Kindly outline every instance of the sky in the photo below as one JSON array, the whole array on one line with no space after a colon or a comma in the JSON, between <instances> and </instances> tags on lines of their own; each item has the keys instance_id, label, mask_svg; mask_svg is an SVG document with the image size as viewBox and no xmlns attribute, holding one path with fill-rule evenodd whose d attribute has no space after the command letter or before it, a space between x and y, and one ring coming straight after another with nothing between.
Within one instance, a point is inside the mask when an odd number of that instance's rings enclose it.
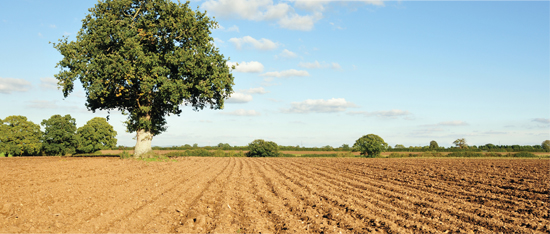
<instances>
[{"instance_id":1,"label":"sky","mask_svg":"<svg viewBox=\"0 0 550 234\"><path fill-rule=\"evenodd\" d=\"M184 107L181 115L167 117L167 131L153 138L153 146L170 146L196 143L201 146L223 143L244 146L256 139L273 141L280 145L312 147L351 145L363 135L377 134L390 145L425 146L433 139L441 146L449 147L457 138L465 138L469 145L499 144L539 145L550 137L550 3L546 1L331 1L208 0L191 2L190 6L215 18L220 27L212 32L215 44L231 64L239 64L232 73L235 78L234 93L226 102L224 109L193 111L191 107ZM79 82L72 94L65 99L54 77L60 69L55 66L63 57L50 43L66 36L73 42L82 26L82 20L97 1L18 0L0 2L0 120L12 115L21 115L38 124L56 114L73 116L78 128L94 117L110 117L109 122L117 132L118 145L135 146L135 133L128 133L123 123L127 118L118 111L88 111L85 106L85 93Z\"/></svg>"}]
</instances>

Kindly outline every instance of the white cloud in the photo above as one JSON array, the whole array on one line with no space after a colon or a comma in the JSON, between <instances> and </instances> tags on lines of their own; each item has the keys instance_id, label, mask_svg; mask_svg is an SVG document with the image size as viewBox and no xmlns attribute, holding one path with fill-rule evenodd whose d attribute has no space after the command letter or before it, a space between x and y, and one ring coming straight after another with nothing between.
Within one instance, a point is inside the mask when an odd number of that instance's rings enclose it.
<instances>
[{"instance_id":1,"label":"white cloud","mask_svg":"<svg viewBox=\"0 0 550 234\"><path fill-rule=\"evenodd\" d=\"M221 44L225 42L221 39L219 38L218 38L214 38L214 42L216 43L220 43Z\"/></svg>"},{"instance_id":2,"label":"white cloud","mask_svg":"<svg viewBox=\"0 0 550 234\"><path fill-rule=\"evenodd\" d=\"M257 116L261 115L260 113L254 110L249 110L240 109L230 112L222 112L222 113L227 115L244 116Z\"/></svg>"},{"instance_id":3,"label":"white cloud","mask_svg":"<svg viewBox=\"0 0 550 234\"><path fill-rule=\"evenodd\" d=\"M359 0L361 1L368 4L379 6L383 6L385 5L384 2L386 0Z\"/></svg>"},{"instance_id":4,"label":"white cloud","mask_svg":"<svg viewBox=\"0 0 550 234\"><path fill-rule=\"evenodd\" d=\"M39 31L38 36L41 38L43 38L43 36Z\"/></svg>"},{"instance_id":5,"label":"white cloud","mask_svg":"<svg viewBox=\"0 0 550 234\"><path fill-rule=\"evenodd\" d=\"M333 26L334 29L343 30L346 28L343 28L340 26L333 24L335 23L330 22L329 24L332 26Z\"/></svg>"},{"instance_id":6,"label":"white cloud","mask_svg":"<svg viewBox=\"0 0 550 234\"><path fill-rule=\"evenodd\" d=\"M240 32L239 29L239 27L235 25L233 25L233 26L227 29L226 31L229 32Z\"/></svg>"},{"instance_id":7,"label":"white cloud","mask_svg":"<svg viewBox=\"0 0 550 234\"><path fill-rule=\"evenodd\" d=\"M218 25L218 26L217 30L221 30L227 32L239 32L239 28L238 26L234 25L226 29L226 28L221 25Z\"/></svg>"},{"instance_id":8,"label":"white cloud","mask_svg":"<svg viewBox=\"0 0 550 234\"><path fill-rule=\"evenodd\" d=\"M252 0L210 0L205 2L201 6L201 8L214 13L217 17L240 18L257 21L261 20L265 20L272 17L277 14L284 15L289 8L288 4L283 4L273 5L273 2L270 0L258 0L260 1Z\"/></svg>"},{"instance_id":9,"label":"white cloud","mask_svg":"<svg viewBox=\"0 0 550 234\"><path fill-rule=\"evenodd\" d=\"M214 13L217 17L239 18L257 21L277 21L280 27L295 30L310 31L313 27L315 22L322 18L322 12L324 8L318 4L298 3L298 7L303 9L305 8L314 10L312 15L298 15L293 8L286 3L278 3L276 4L271 0L210 0L203 3L201 7L202 8Z\"/></svg>"},{"instance_id":10,"label":"white cloud","mask_svg":"<svg viewBox=\"0 0 550 234\"><path fill-rule=\"evenodd\" d=\"M410 116L412 114L408 111L407 111L396 109L391 109L393 110L385 111L373 111L375 112L360 111L348 112L348 114L353 115L362 115L368 117L375 116L373 117L388 118L393 118Z\"/></svg>"},{"instance_id":11,"label":"white cloud","mask_svg":"<svg viewBox=\"0 0 550 234\"><path fill-rule=\"evenodd\" d=\"M322 14L320 13L314 13L316 14L312 15L301 16L297 14L293 14L290 16L284 16L286 17L280 19L279 21L279 25L283 28L289 29L292 30L309 31L313 29L315 22L316 22L322 18Z\"/></svg>"},{"instance_id":12,"label":"white cloud","mask_svg":"<svg viewBox=\"0 0 550 234\"><path fill-rule=\"evenodd\" d=\"M330 68L338 70L341 69L341 66L337 63L334 62L330 64L326 63L327 62L320 63L317 61L311 63L305 62L301 62L297 65L300 67L311 69L315 69Z\"/></svg>"},{"instance_id":13,"label":"white cloud","mask_svg":"<svg viewBox=\"0 0 550 234\"><path fill-rule=\"evenodd\" d=\"M227 62L227 65L231 67L231 66L235 65L235 70L232 70L236 72L251 73L259 73L263 71L264 67L261 63L256 61L246 62L243 61L243 62L237 64L236 62Z\"/></svg>"},{"instance_id":14,"label":"white cloud","mask_svg":"<svg viewBox=\"0 0 550 234\"><path fill-rule=\"evenodd\" d=\"M289 70L287 70L279 72L268 72L261 75L261 76L272 77L284 78L296 76L300 77L309 76L309 74L307 71L291 69Z\"/></svg>"},{"instance_id":15,"label":"white cloud","mask_svg":"<svg viewBox=\"0 0 550 234\"><path fill-rule=\"evenodd\" d=\"M489 131L484 132L481 134L494 135L503 135L508 134L508 132L496 131L491 130Z\"/></svg>"},{"instance_id":16,"label":"white cloud","mask_svg":"<svg viewBox=\"0 0 550 234\"><path fill-rule=\"evenodd\" d=\"M318 99L316 100L308 99L302 102L291 102L291 108L287 109L283 109L283 112L288 113L326 113L343 112L348 108L357 107L355 104L347 101L343 98L333 98L328 100Z\"/></svg>"},{"instance_id":17,"label":"white cloud","mask_svg":"<svg viewBox=\"0 0 550 234\"><path fill-rule=\"evenodd\" d=\"M446 122L441 122L435 125L444 126L462 126L469 125L465 122L461 121L444 121Z\"/></svg>"},{"instance_id":18,"label":"white cloud","mask_svg":"<svg viewBox=\"0 0 550 234\"><path fill-rule=\"evenodd\" d=\"M231 97L226 100L227 103L246 103L252 101L252 99L253 99L251 95L238 92L236 92L232 94Z\"/></svg>"},{"instance_id":19,"label":"white cloud","mask_svg":"<svg viewBox=\"0 0 550 234\"><path fill-rule=\"evenodd\" d=\"M299 56L295 53L286 49L284 49L279 55L280 57L285 58L295 58Z\"/></svg>"},{"instance_id":20,"label":"white cloud","mask_svg":"<svg viewBox=\"0 0 550 234\"><path fill-rule=\"evenodd\" d=\"M0 76L0 93L10 94L12 92L23 92L27 91L31 87L31 83L28 81L23 79L9 78L1 78Z\"/></svg>"},{"instance_id":21,"label":"white cloud","mask_svg":"<svg viewBox=\"0 0 550 234\"><path fill-rule=\"evenodd\" d=\"M261 50L273 50L275 49L280 45L268 39L263 38L259 40L257 40L249 36L246 36L242 38L232 38L228 41L232 42L237 49L242 49L245 45L249 44L256 49Z\"/></svg>"},{"instance_id":22,"label":"white cloud","mask_svg":"<svg viewBox=\"0 0 550 234\"><path fill-rule=\"evenodd\" d=\"M49 77L47 78L40 78L41 84L40 82L40 87L42 87L44 89L52 89L57 90L58 88L57 82L58 83L57 79Z\"/></svg>"},{"instance_id":23,"label":"white cloud","mask_svg":"<svg viewBox=\"0 0 550 234\"><path fill-rule=\"evenodd\" d=\"M267 91L262 87L258 87L256 88L251 88L247 90L241 90L240 92L248 94L265 94L270 92L268 91Z\"/></svg>"},{"instance_id":24,"label":"white cloud","mask_svg":"<svg viewBox=\"0 0 550 234\"><path fill-rule=\"evenodd\" d=\"M550 119L546 118L536 118L532 120L535 122L546 124L550 124Z\"/></svg>"},{"instance_id":25,"label":"white cloud","mask_svg":"<svg viewBox=\"0 0 550 234\"><path fill-rule=\"evenodd\" d=\"M285 2L275 3L271 0L208 0L201 5L201 8L214 13L217 17L236 18L257 21L275 21L282 28L293 30L297 30L308 31L313 29L315 23L323 18L323 13L326 9L324 6L335 0L316 1L312 0L302 1L291 1L296 8L308 11L312 14L304 15L298 14L294 8ZM365 3L380 6L384 6L383 0L358 0Z\"/></svg>"},{"instance_id":26,"label":"white cloud","mask_svg":"<svg viewBox=\"0 0 550 234\"><path fill-rule=\"evenodd\" d=\"M48 26L51 28L56 28L56 25L52 24Z\"/></svg>"},{"instance_id":27,"label":"white cloud","mask_svg":"<svg viewBox=\"0 0 550 234\"><path fill-rule=\"evenodd\" d=\"M325 67L323 66L325 65L321 65L318 61L316 61L312 63L308 63L300 62L298 65L299 67L311 69L317 69Z\"/></svg>"},{"instance_id":28,"label":"white cloud","mask_svg":"<svg viewBox=\"0 0 550 234\"><path fill-rule=\"evenodd\" d=\"M328 4L328 1L313 1L309 0L311 1L296 1L294 5L295 7L300 9L305 10L312 12L321 12L325 10L324 5Z\"/></svg>"}]
</instances>

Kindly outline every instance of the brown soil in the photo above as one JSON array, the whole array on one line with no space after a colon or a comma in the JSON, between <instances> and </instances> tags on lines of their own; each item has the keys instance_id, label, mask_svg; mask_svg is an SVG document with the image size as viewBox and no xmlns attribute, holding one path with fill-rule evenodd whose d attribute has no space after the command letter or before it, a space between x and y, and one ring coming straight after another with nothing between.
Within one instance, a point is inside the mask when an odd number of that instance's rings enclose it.
<instances>
[{"instance_id":1,"label":"brown soil","mask_svg":"<svg viewBox=\"0 0 550 234\"><path fill-rule=\"evenodd\" d=\"M463 232L550 233L549 203L550 179L550 161L541 159L393 159L335 158L227 158L193 157L180 158L175 162L150 162L107 158L27 157L23 158L0 158L0 232L170 232L199 233L212 232L237 233L300 233L307 232L352 233L381 232L386 233Z\"/></svg>"}]
</instances>

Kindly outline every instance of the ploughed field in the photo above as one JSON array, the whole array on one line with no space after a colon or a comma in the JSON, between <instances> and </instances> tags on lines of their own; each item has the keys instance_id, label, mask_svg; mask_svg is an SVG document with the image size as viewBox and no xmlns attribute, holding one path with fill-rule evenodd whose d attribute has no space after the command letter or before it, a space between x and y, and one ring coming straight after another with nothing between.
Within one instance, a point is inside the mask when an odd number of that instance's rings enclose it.
<instances>
[{"instance_id":1,"label":"ploughed field","mask_svg":"<svg viewBox=\"0 0 550 234\"><path fill-rule=\"evenodd\" d=\"M430 158L398 159L331 158L229 158L187 157L168 162L149 162L111 158L28 157L24 158L0 158L0 232L156 232L293 233L311 232L342 233L385 232L391 233L424 232L497 232L550 233L549 203L550 179L550 161L542 159L455 159Z\"/></svg>"}]
</instances>

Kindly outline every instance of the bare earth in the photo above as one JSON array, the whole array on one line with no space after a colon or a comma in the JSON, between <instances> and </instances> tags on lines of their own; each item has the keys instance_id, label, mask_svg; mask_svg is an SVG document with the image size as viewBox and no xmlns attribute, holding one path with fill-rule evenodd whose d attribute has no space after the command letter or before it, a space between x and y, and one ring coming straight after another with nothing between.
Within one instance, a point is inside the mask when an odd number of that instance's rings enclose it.
<instances>
[{"instance_id":1,"label":"bare earth","mask_svg":"<svg viewBox=\"0 0 550 234\"><path fill-rule=\"evenodd\" d=\"M0 232L177 232L272 233L335 232L352 233L376 232L391 233L446 232L488 232L550 233L549 201L550 181L550 160L538 159L374 159L352 158L226 158L194 157L179 158L177 162L148 162L110 158L27 157L23 158L0 158Z\"/></svg>"}]
</instances>

